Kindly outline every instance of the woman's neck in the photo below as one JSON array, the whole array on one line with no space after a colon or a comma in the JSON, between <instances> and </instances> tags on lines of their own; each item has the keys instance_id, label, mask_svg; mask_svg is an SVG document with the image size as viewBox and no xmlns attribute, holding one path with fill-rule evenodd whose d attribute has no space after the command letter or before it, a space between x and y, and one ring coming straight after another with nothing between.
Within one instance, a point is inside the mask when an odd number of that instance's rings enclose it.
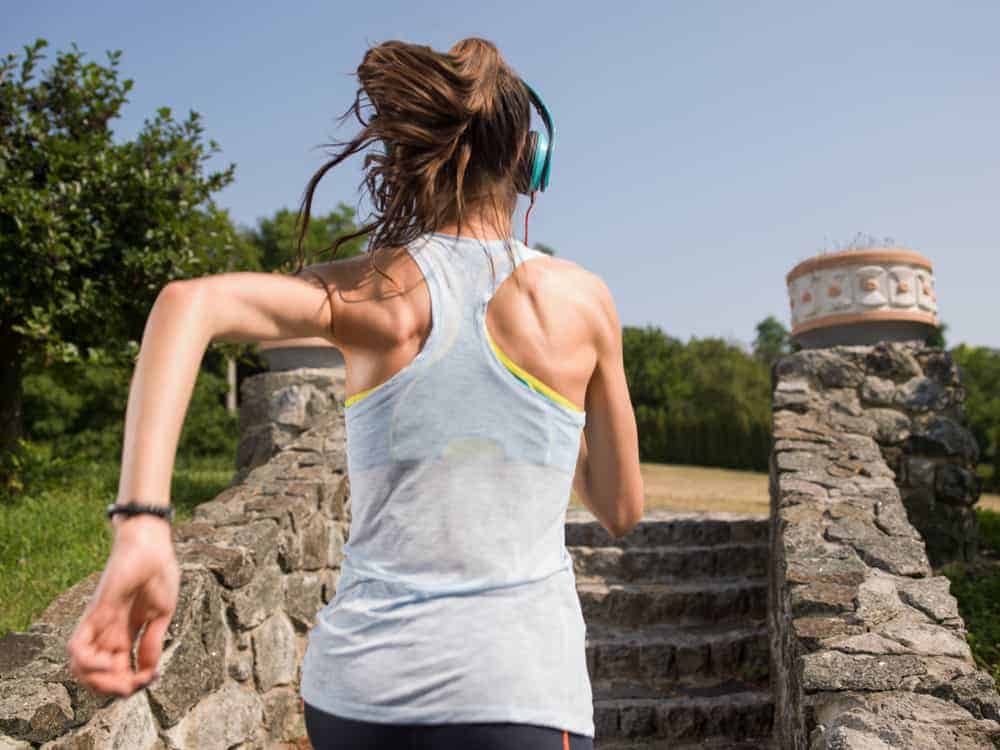
<instances>
[{"instance_id":1,"label":"woman's neck","mask_svg":"<svg viewBox=\"0 0 1000 750\"><path fill-rule=\"evenodd\" d=\"M484 241L506 239L512 236L509 228L506 235L498 235L494 227L475 221L467 221L462 222L462 233L459 234L457 225L453 222L447 223L435 228L433 231L439 233L458 237L475 239Z\"/></svg>"}]
</instances>

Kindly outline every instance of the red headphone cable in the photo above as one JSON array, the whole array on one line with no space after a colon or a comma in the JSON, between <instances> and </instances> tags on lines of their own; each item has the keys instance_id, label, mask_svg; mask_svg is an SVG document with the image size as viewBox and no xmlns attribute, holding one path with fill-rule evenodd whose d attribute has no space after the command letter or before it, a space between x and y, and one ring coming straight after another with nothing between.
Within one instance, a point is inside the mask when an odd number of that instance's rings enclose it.
<instances>
[{"instance_id":1,"label":"red headphone cable","mask_svg":"<svg viewBox=\"0 0 1000 750\"><path fill-rule=\"evenodd\" d=\"M525 215L524 238L524 244L528 246L528 221L530 213L535 201L535 196L537 191L531 191L530 196L530 203L527 209Z\"/></svg>"}]
</instances>

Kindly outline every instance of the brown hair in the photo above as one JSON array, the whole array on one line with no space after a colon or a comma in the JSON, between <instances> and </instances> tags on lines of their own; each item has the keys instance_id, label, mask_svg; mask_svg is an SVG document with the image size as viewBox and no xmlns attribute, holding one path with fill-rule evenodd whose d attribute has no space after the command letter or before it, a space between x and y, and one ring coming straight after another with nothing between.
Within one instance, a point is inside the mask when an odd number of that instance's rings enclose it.
<instances>
[{"instance_id":1,"label":"brown hair","mask_svg":"<svg viewBox=\"0 0 1000 750\"><path fill-rule=\"evenodd\" d=\"M521 78L507 65L494 43L476 36L459 41L444 55L427 46L392 40L368 49L356 73L361 84L352 106L337 120L341 123L353 112L363 128L352 140L325 145L342 148L310 178L299 212L298 271L303 265L302 245L308 226L314 191L322 177L341 161L379 141L385 149L366 154L364 184L375 207L375 219L353 233L339 237L331 247L335 255L341 244L370 232L369 253L373 267L384 277L392 279L374 264L373 252L379 248L401 246L446 224L456 223L460 235L463 222L472 209L490 208L497 235L516 208L517 191L524 188L523 159L530 123L531 98ZM367 121L362 117L363 96L375 111ZM505 247L512 257L509 238L504 239Z\"/></svg>"}]
</instances>

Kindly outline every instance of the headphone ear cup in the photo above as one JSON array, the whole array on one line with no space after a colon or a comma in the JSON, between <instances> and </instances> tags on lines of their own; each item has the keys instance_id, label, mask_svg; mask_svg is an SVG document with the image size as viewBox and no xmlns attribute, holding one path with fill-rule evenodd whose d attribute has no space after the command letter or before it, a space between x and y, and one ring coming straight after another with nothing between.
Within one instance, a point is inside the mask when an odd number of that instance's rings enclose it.
<instances>
[{"instance_id":1,"label":"headphone ear cup","mask_svg":"<svg viewBox=\"0 0 1000 750\"><path fill-rule=\"evenodd\" d=\"M515 188L518 193L528 195L532 189L532 177L536 167L538 139L538 132L530 129L526 142L516 173L515 182Z\"/></svg>"}]
</instances>

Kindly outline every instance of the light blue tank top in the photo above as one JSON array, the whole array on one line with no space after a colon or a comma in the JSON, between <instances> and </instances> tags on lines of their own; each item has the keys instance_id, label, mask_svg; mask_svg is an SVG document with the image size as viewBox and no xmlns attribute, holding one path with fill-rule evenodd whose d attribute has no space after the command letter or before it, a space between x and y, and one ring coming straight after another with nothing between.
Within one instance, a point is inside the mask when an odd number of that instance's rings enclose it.
<instances>
[{"instance_id":1,"label":"light blue tank top","mask_svg":"<svg viewBox=\"0 0 1000 750\"><path fill-rule=\"evenodd\" d=\"M425 277L431 301L432 328L420 352L409 364L381 384L348 400L345 410L348 471L351 489L351 521L336 594L317 616L303 660L300 692L306 703L343 717L386 723L514 722L536 724L594 737L592 694L585 654L585 629L571 558L565 546L565 518L586 412L510 361L488 336L485 319L487 302L513 270L502 240L485 242L435 233L424 235L406 247ZM512 238L517 263L544 255Z\"/></svg>"}]
</instances>

